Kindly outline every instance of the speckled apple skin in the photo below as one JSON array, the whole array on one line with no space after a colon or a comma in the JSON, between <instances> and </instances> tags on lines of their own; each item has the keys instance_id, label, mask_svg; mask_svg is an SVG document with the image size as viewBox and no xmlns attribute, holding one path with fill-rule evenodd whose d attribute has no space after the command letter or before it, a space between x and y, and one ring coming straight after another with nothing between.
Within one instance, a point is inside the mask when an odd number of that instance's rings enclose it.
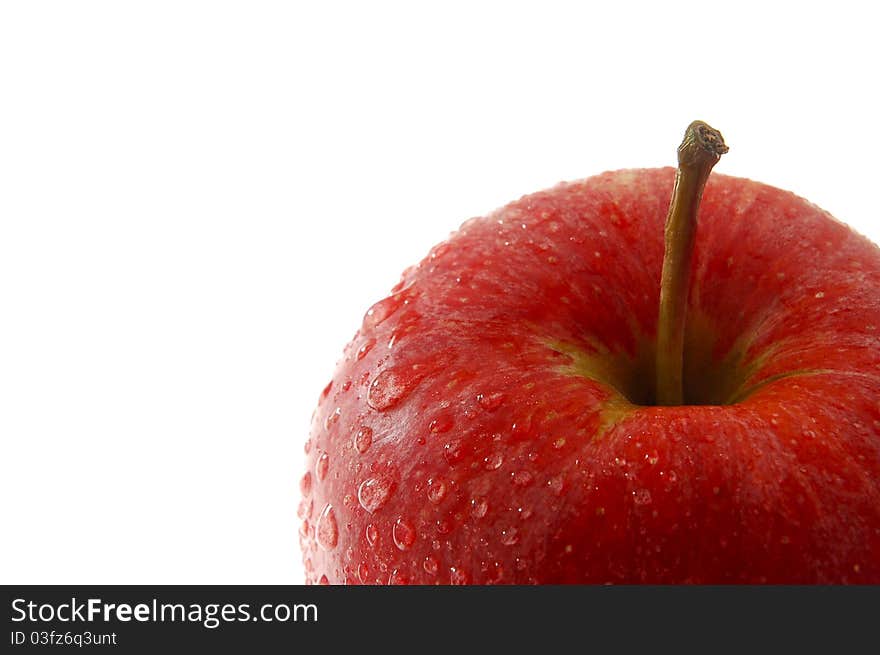
<instances>
[{"instance_id":1,"label":"speckled apple skin","mask_svg":"<svg viewBox=\"0 0 880 655\"><path fill-rule=\"evenodd\" d=\"M308 582L368 584L615 583L880 583L880 250L827 213L793 194L752 181L713 174L705 190L696 242L689 310L713 336L710 350L687 364L693 373L731 361L737 382L726 405L638 406L606 380L579 373L576 351L647 377L653 370L639 367L656 337L664 223L675 171L670 168L612 172L529 195L484 218L472 219L404 274L390 295L370 309L319 401L306 447L308 468L301 481L300 536Z\"/></svg>"}]
</instances>

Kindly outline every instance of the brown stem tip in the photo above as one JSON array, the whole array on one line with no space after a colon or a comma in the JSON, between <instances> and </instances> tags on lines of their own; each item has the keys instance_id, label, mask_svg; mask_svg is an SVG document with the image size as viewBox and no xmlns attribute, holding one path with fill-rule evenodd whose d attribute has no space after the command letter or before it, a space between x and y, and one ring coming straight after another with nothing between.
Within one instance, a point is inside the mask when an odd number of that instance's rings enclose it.
<instances>
[{"instance_id":1,"label":"brown stem tip","mask_svg":"<svg viewBox=\"0 0 880 655\"><path fill-rule=\"evenodd\" d=\"M679 166L707 165L712 166L719 160L721 156L729 151L720 132L702 121L694 121L688 126L683 140L678 150Z\"/></svg>"}]
</instances>

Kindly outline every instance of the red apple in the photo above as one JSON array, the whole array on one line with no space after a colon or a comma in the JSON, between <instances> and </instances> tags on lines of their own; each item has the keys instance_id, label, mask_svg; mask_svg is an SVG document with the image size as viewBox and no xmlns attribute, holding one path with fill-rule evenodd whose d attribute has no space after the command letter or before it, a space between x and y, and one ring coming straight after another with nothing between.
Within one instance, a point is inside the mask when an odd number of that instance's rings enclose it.
<instances>
[{"instance_id":1,"label":"red apple","mask_svg":"<svg viewBox=\"0 0 880 655\"><path fill-rule=\"evenodd\" d=\"M704 188L692 258L682 235L673 228L666 301L681 307L665 332L674 335L676 319L683 325L683 383L676 403L674 381L659 303L664 254L664 223L677 172L674 168L615 171L524 197L484 218L472 219L405 274L389 296L372 306L320 399L306 447L309 468L301 480L301 544L309 583L880 583L880 249L801 197L757 182L713 174ZM684 162L675 197L695 214L703 184L693 192ZM682 246L678 282L674 281L675 242Z\"/></svg>"}]
</instances>

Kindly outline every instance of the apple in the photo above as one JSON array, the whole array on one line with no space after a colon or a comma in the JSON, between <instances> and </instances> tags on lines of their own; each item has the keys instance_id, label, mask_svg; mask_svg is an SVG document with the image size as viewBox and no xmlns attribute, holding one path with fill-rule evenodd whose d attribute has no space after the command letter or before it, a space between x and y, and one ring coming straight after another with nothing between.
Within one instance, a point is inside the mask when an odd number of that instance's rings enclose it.
<instances>
[{"instance_id":1,"label":"apple","mask_svg":"<svg viewBox=\"0 0 880 655\"><path fill-rule=\"evenodd\" d=\"M880 249L805 199L761 183L708 173L726 148L719 134L703 123L694 122L679 150L679 167L610 172L524 197L483 218L472 219L403 276L389 295L370 308L320 399L306 447L308 470L301 479L300 534L308 583L391 584L720 583L880 583Z\"/></svg>"}]
</instances>

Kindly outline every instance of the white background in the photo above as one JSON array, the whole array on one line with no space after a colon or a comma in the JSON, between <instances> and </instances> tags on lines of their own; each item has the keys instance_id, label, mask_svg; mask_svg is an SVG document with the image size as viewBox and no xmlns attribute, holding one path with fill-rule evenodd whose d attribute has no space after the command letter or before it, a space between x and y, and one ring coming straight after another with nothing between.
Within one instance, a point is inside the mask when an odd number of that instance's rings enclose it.
<instances>
[{"instance_id":1,"label":"white background","mask_svg":"<svg viewBox=\"0 0 880 655\"><path fill-rule=\"evenodd\" d=\"M880 242L877 202L880 104L876 74L880 51L869 3L586 3L439 3L157 2L3 2L0 11L0 583L296 583L302 580L297 542L296 493L311 410L365 309L395 284L399 273L462 222L534 190L608 169L672 164L685 124L698 117L721 129L732 149L715 170L791 188Z\"/></svg>"}]
</instances>

